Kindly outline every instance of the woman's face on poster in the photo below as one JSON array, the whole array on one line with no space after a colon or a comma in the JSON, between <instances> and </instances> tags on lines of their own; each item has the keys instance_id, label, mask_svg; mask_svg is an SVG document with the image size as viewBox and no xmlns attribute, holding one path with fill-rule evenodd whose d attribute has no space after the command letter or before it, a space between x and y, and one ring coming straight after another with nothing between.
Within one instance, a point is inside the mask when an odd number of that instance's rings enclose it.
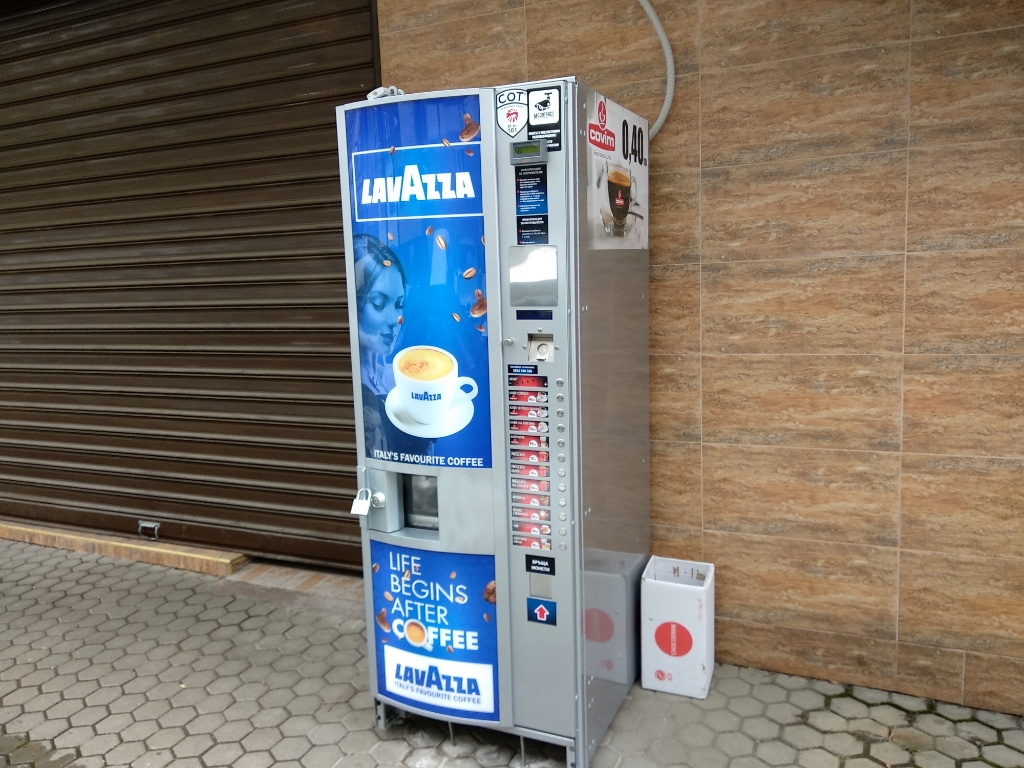
<instances>
[{"instance_id":1,"label":"woman's face on poster","mask_svg":"<svg viewBox=\"0 0 1024 768\"><path fill-rule=\"evenodd\" d=\"M386 356L391 353L396 343L402 320L402 310L404 306L405 290L401 275L396 268L384 268L378 275L370 287L359 313L359 337L360 345L367 348L374 353Z\"/></svg>"}]
</instances>

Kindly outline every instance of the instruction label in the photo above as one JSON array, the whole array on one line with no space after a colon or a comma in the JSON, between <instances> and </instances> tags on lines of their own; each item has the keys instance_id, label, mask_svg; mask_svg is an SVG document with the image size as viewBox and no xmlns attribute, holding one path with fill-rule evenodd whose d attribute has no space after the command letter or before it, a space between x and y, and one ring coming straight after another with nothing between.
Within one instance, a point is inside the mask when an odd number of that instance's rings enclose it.
<instances>
[{"instance_id":1,"label":"instruction label","mask_svg":"<svg viewBox=\"0 0 1024 768\"><path fill-rule=\"evenodd\" d=\"M528 94L529 116L527 135L528 140L546 140L549 152L560 151L562 140L561 122L560 118L561 96L560 86L552 86L543 88L530 90Z\"/></svg>"}]
</instances>

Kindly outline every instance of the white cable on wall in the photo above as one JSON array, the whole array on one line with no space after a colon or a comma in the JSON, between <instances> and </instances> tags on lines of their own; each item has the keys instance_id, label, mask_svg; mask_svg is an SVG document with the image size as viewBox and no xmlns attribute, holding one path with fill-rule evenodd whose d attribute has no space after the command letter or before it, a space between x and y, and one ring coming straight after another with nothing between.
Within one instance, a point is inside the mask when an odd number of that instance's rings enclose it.
<instances>
[{"instance_id":1,"label":"white cable on wall","mask_svg":"<svg viewBox=\"0 0 1024 768\"><path fill-rule=\"evenodd\" d=\"M654 9L649 0L638 0L649 18L660 41L665 57L667 78L665 99L661 110L656 120L649 130L649 139L654 138L667 118L673 101L675 85L675 73L674 58L668 37Z\"/></svg>"}]
</instances>

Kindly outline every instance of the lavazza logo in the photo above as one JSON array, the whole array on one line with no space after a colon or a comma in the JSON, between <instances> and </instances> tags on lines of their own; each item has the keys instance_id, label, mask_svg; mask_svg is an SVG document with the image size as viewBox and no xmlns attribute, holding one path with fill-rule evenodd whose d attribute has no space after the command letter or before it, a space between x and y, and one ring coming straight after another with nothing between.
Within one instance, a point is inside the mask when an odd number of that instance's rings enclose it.
<instances>
[{"instance_id":1,"label":"lavazza logo","mask_svg":"<svg viewBox=\"0 0 1024 768\"><path fill-rule=\"evenodd\" d=\"M425 391L421 393L412 393L411 397L415 400L424 401L437 401L441 400L441 394L432 394Z\"/></svg>"},{"instance_id":2,"label":"lavazza logo","mask_svg":"<svg viewBox=\"0 0 1024 768\"><path fill-rule=\"evenodd\" d=\"M594 146L607 151L614 151L616 146L616 138L614 133L606 128L607 118L607 111L605 101L601 100L598 104L597 110L598 124L590 123L588 126L588 141Z\"/></svg>"},{"instance_id":3,"label":"lavazza logo","mask_svg":"<svg viewBox=\"0 0 1024 768\"><path fill-rule=\"evenodd\" d=\"M527 123L528 108L526 91L519 89L512 89L500 92L496 96L496 123L501 130L511 137L516 136Z\"/></svg>"},{"instance_id":4,"label":"lavazza logo","mask_svg":"<svg viewBox=\"0 0 1024 768\"><path fill-rule=\"evenodd\" d=\"M450 200L476 197L471 175L467 172L445 173L421 173L418 165L405 165L402 176L369 178L363 179L360 202L364 205L383 203L408 202L413 199L420 200Z\"/></svg>"},{"instance_id":5,"label":"lavazza logo","mask_svg":"<svg viewBox=\"0 0 1024 768\"><path fill-rule=\"evenodd\" d=\"M384 647L384 686L389 693L438 708L493 714L495 710L495 694L493 682L493 665L426 657L388 645Z\"/></svg>"}]
</instances>

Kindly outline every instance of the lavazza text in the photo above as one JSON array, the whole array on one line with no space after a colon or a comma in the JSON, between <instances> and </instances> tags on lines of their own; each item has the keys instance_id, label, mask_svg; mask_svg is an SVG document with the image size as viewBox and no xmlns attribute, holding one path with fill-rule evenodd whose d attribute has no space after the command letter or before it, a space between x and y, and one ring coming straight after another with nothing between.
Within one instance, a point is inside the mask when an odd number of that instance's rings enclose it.
<instances>
[{"instance_id":1,"label":"lavazza text","mask_svg":"<svg viewBox=\"0 0 1024 768\"><path fill-rule=\"evenodd\" d=\"M423 200L440 200L470 198L476 197L471 176L468 172L454 172L454 187L451 173L421 173L417 165L405 165L402 176L386 177L379 177L372 179L364 179L362 183L361 204L407 202L412 199Z\"/></svg>"}]
</instances>

